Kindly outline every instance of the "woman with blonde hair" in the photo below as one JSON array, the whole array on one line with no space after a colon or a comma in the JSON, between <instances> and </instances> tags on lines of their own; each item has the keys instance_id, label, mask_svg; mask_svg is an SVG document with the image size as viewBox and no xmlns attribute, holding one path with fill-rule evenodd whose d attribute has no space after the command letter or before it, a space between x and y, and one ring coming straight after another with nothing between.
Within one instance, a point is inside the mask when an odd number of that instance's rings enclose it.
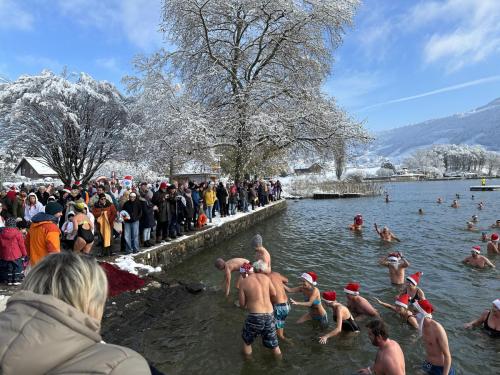
<instances>
[{"instance_id":1,"label":"woman with blonde hair","mask_svg":"<svg viewBox=\"0 0 500 375\"><path fill-rule=\"evenodd\" d=\"M133 350L123 347L104 343L100 335L101 322L108 291L108 285L105 273L94 258L67 252L49 255L36 265L26 277L19 292L12 296L7 303L6 309L0 316L0 371L3 375L18 374L91 374L151 374L148 364L144 358Z\"/></svg>"}]
</instances>

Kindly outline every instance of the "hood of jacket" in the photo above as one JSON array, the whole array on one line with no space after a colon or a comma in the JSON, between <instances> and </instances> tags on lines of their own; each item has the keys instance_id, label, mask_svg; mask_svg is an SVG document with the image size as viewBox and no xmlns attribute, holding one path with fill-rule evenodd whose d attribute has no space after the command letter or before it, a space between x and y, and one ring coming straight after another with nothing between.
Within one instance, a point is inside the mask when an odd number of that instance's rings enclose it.
<instances>
[{"instance_id":1,"label":"hood of jacket","mask_svg":"<svg viewBox=\"0 0 500 375\"><path fill-rule=\"evenodd\" d=\"M91 346L101 341L100 330L100 322L58 299L49 295L41 295L26 291L20 291L9 299L6 310L0 316L0 348L1 368L4 374L33 374L46 373L59 366Z\"/></svg>"},{"instance_id":2,"label":"hood of jacket","mask_svg":"<svg viewBox=\"0 0 500 375\"><path fill-rule=\"evenodd\" d=\"M52 222L56 224L58 224L58 218L53 215L48 214L44 212L40 212L36 214L35 214L32 219L32 223L35 224L45 222Z\"/></svg>"},{"instance_id":3,"label":"hood of jacket","mask_svg":"<svg viewBox=\"0 0 500 375\"><path fill-rule=\"evenodd\" d=\"M26 200L29 205L30 199L31 198L29 197L34 196L36 200L35 202L35 206L37 202L38 204L38 195L37 197L36 193L32 192L30 193L29 193Z\"/></svg>"},{"instance_id":4,"label":"hood of jacket","mask_svg":"<svg viewBox=\"0 0 500 375\"><path fill-rule=\"evenodd\" d=\"M125 375L150 374L149 366L142 356L128 348L102 343L100 333L100 322L86 314L58 299L49 295L41 295L26 291L20 291L8 300L6 309L0 316L0 373L4 375L16 375L21 374L40 375L49 373L53 375L72 374L116 374Z\"/></svg>"}]
</instances>

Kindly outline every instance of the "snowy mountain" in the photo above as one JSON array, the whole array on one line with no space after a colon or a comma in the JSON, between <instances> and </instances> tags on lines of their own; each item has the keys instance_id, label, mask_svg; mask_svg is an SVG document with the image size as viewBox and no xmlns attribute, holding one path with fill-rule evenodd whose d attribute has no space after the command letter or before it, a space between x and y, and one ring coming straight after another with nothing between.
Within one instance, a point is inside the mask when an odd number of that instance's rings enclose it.
<instances>
[{"instance_id":1,"label":"snowy mountain","mask_svg":"<svg viewBox=\"0 0 500 375\"><path fill-rule=\"evenodd\" d=\"M447 117L430 120L416 124L393 129L376 134L376 139L370 150L370 154L386 157L399 162L418 148L426 148L434 144L456 144L481 145L491 151L500 151L500 97L486 105L468 112L457 114Z\"/></svg>"}]
</instances>

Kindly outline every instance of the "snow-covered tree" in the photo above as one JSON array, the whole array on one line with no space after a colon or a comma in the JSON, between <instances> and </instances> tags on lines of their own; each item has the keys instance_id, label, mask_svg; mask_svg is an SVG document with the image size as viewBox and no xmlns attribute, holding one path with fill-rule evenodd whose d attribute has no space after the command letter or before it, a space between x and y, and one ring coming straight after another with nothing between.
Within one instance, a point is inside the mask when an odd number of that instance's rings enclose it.
<instances>
[{"instance_id":1,"label":"snow-covered tree","mask_svg":"<svg viewBox=\"0 0 500 375\"><path fill-rule=\"evenodd\" d=\"M41 74L32 76L25 75L12 82L5 83L0 86L0 120L3 124L2 136L9 147L19 150L25 154L41 157L50 167L56 171L60 179L67 185L76 180L87 182L101 165L120 151L123 137L123 129L127 124L127 109L123 98L113 85L104 81L97 81L83 72L77 79L71 79L65 75L60 76L44 70Z\"/></svg>"},{"instance_id":2,"label":"snow-covered tree","mask_svg":"<svg viewBox=\"0 0 500 375\"><path fill-rule=\"evenodd\" d=\"M131 116L131 125L127 144L134 150L127 159L143 162L147 161L152 168L164 175L167 174L172 175L188 162L204 160L208 166L213 160L211 153L206 150L206 146L214 142L215 138L207 122L203 107L189 99L183 92L180 84L174 84L167 72L162 69L147 69L147 63L136 61L136 67L142 74L138 77L125 77L124 81L127 85L129 92L133 95L130 106Z\"/></svg>"},{"instance_id":3,"label":"snow-covered tree","mask_svg":"<svg viewBox=\"0 0 500 375\"><path fill-rule=\"evenodd\" d=\"M216 141L206 145L222 154L228 172L239 177L270 154L285 154L291 150L314 154L334 145L339 138L364 140L368 138L358 124L354 123L337 108L334 102L321 95L321 85L329 72L332 61L332 52L340 43L345 27L350 24L359 0L316 1L297 1L279 0L267 1L241 0L237 1L215 0L164 0L162 29L175 46L175 51L159 53L149 60L149 66L168 66L180 77L187 95L204 106L206 117Z\"/></svg>"}]
</instances>

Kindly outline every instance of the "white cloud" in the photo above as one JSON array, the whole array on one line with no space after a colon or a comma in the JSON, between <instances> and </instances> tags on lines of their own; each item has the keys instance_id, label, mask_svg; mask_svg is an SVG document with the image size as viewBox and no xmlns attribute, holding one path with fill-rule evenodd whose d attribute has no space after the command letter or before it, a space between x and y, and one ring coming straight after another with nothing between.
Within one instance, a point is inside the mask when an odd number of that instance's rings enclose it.
<instances>
[{"instance_id":1,"label":"white cloud","mask_svg":"<svg viewBox=\"0 0 500 375\"><path fill-rule=\"evenodd\" d=\"M426 27L433 22L438 22L446 25L446 30L437 31L432 33L424 43L423 54L424 62L429 63L443 62L449 72L454 72L465 66L477 63L495 54L500 52L500 0L447 0L442 2L431 1L419 3L412 8L406 18L408 27Z\"/></svg>"},{"instance_id":2,"label":"white cloud","mask_svg":"<svg viewBox=\"0 0 500 375\"><path fill-rule=\"evenodd\" d=\"M81 24L87 27L94 27L108 34L109 37L116 36L116 32L124 36L133 44L144 50L148 51L160 46L162 42L162 35L158 32L161 14L161 0L109 0L105 1L97 0L60 0L59 5L61 12L65 15L72 18Z\"/></svg>"},{"instance_id":3,"label":"white cloud","mask_svg":"<svg viewBox=\"0 0 500 375\"><path fill-rule=\"evenodd\" d=\"M20 2L16 2L12 0L0 0L0 29L11 29L27 31L32 30L34 21L34 17L27 11L21 7Z\"/></svg>"},{"instance_id":4,"label":"white cloud","mask_svg":"<svg viewBox=\"0 0 500 375\"><path fill-rule=\"evenodd\" d=\"M413 100L421 98L435 95L447 92L459 90L465 88L484 84L494 82L500 81L500 75L496 75L465 82L441 88L418 94L410 96L394 99L388 101L375 104L362 108L358 110L359 112L391 104L399 103Z\"/></svg>"}]
</instances>

